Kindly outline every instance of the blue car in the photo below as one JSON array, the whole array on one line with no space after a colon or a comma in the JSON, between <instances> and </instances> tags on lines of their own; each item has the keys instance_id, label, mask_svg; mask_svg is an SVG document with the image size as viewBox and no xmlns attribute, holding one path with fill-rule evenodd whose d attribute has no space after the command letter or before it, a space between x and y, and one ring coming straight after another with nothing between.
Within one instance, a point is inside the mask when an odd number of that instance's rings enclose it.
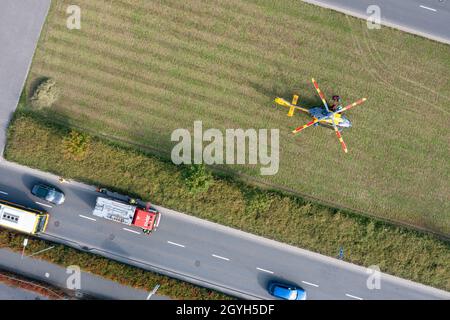
<instances>
[{"instance_id":1,"label":"blue car","mask_svg":"<svg viewBox=\"0 0 450 320\"><path fill-rule=\"evenodd\" d=\"M279 283L271 282L268 289L269 293L275 297L282 299L289 300L306 300L306 293L304 289L297 287Z\"/></svg>"}]
</instances>

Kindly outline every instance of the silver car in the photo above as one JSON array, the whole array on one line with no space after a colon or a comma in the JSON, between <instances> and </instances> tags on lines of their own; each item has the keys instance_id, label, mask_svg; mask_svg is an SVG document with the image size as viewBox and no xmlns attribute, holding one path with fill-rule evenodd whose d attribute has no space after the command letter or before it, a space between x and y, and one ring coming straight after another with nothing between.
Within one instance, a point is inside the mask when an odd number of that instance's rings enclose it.
<instances>
[{"instance_id":1,"label":"silver car","mask_svg":"<svg viewBox=\"0 0 450 320\"><path fill-rule=\"evenodd\" d=\"M31 193L37 197L54 204L59 205L63 203L65 199L65 197L64 193L51 186L43 184L37 184L32 187Z\"/></svg>"}]
</instances>

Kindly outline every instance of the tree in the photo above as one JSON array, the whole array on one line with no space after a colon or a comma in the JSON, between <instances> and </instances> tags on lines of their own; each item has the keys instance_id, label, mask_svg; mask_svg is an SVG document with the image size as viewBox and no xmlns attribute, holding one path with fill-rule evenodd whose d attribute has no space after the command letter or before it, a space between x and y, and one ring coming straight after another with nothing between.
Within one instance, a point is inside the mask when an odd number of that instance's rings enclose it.
<instances>
[{"instance_id":1,"label":"tree","mask_svg":"<svg viewBox=\"0 0 450 320\"><path fill-rule=\"evenodd\" d=\"M75 131L76 130L71 130L68 136L63 139L63 151L65 158L79 161L84 159L86 155L88 149L90 145L91 139L89 135Z\"/></svg>"},{"instance_id":2,"label":"tree","mask_svg":"<svg viewBox=\"0 0 450 320\"><path fill-rule=\"evenodd\" d=\"M203 165L192 165L187 168L184 173L184 180L191 193L196 193L207 192L209 188L213 183L214 179L210 171Z\"/></svg>"}]
</instances>

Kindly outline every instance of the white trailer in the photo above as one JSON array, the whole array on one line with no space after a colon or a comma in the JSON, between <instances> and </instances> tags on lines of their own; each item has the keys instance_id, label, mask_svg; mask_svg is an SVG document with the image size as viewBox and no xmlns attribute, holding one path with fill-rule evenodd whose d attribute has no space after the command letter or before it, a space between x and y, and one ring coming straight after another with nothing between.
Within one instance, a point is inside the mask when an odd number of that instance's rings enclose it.
<instances>
[{"instance_id":1,"label":"white trailer","mask_svg":"<svg viewBox=\"0 0 450 320\"><path fill-rule=\"evenodd\" d=\"M101 197L98 197L96 203L95 208L93 211L93 215L110 220L122 223L127 225L131 225L135 214L136 206L131 205Z\"/></svg>"},{"instance_id":2,"label":"white trailer","mask_svg":"<svg viewBox=\"0 0 450 320\"><path fill-rule=\"evenodd\" d=\"M102 197L97 197L96 204L93 211L93 215L130 226L134 226L142 228L143 232L148 234L156 228L159 224L161 215L157 210L150 208L150 203L146 208L142 208L136 205L127 204L127 203Z\"/></svg>"}]
</instances>

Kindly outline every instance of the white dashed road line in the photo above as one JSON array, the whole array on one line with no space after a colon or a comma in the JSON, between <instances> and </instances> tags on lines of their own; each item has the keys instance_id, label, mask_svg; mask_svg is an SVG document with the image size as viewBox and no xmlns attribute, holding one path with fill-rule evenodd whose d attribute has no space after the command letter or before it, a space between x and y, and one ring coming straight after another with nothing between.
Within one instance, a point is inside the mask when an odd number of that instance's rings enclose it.
<instances>
[{"instance_id":1,"label":"white dashed road line","mask_svg":"<svg viewBox=\"0 0 450 320\"><path fill-rule=\"evenodd\" d=\"M82 215L79 215L79 217L90 220L95 221L96 221L96 219Z\"/></svg>"},{"instance_id":2,"label":"white dashed road line","mask_svg":"<svg viewBox=\"0 0 450 320\"><path fill-rule=\"evenodd\" d=\"M426 6L420 5L420 9L421 8L431 11L436 12L437 10Z\"/></svg>"},{"instance_id":3,"label":"white dashed road line","mask_svg":"<svg viewBox=\"0 0 450 320\"><path fill-rule=\"evenodd\" d=\"M176 246L183 247L184 249L185 246L184 245L169 241L166 242L168 243Z\"/></svg>"},{"instance_id":4,"label":"white dashed road line","mask_svg":"<svg viewBox=\"0 0 450 320\"><path fill-rule=\"evenodd\" d=\"M52 206L50 206L50 205L35 201L37 202L34 203L50 208L52 208Z\"/></svg>"},{"instance_id":5,"label":"white dashed road line","mask_svg":"<svg viewBox=\"0 0 450 320\"><path fill-rule=\"evenodd\" d=\"M346 296L351 298L359 300L364 300L361 298L353 295L347 294L345 294Z\"/></svg>"},{"instance_id":6,"label":"white dashed road line","mask_svg":"<svg viewBox=\"0 0 450 320\"><path fill-rule=\"evenodd\" d=\"M256 269L267 273L273 274L275 272L268 270L257 267Z\"/></svg>"},{"instance_id":7,"label":"white dashed road line","mask_svg":"<svg viewBox=\"0 0 450 320\"><path fill-rule=\"evenodd\" d=\"M228 258L213 254L212 255L213 257L224 260L228 261L231 259Z\"/></svg>"},{"instance_id":8,"label":"white dashed road line","mask_svg":"<svg viewBox=\"0 0 450 320\"><path fill-rule=\"evenodd\" d=\"M317 287L319 287L319 285L305 281L302 281L302 283L312 286Z\"/></svg>"},{"instance_id":9,"label":"white dashed road line","mask_svg":"<svg viewBox=\"0 0 450 320\"><path fill-rule=\"evenodd\" d=\"M0 194L8 195L8 193L3 191L0 191Z\"/></svg>"},{"instance_id":10,"label":"white dashed road line","mask_svg":"<svg viewBox=\"0 0 450 320\"><path fill-rule=\"evenodd\" d=\"M123 228L123 230L137 234L140 234L140 232L137 232L137 231L125 228Z\"/></svg>"}]
</instances>

